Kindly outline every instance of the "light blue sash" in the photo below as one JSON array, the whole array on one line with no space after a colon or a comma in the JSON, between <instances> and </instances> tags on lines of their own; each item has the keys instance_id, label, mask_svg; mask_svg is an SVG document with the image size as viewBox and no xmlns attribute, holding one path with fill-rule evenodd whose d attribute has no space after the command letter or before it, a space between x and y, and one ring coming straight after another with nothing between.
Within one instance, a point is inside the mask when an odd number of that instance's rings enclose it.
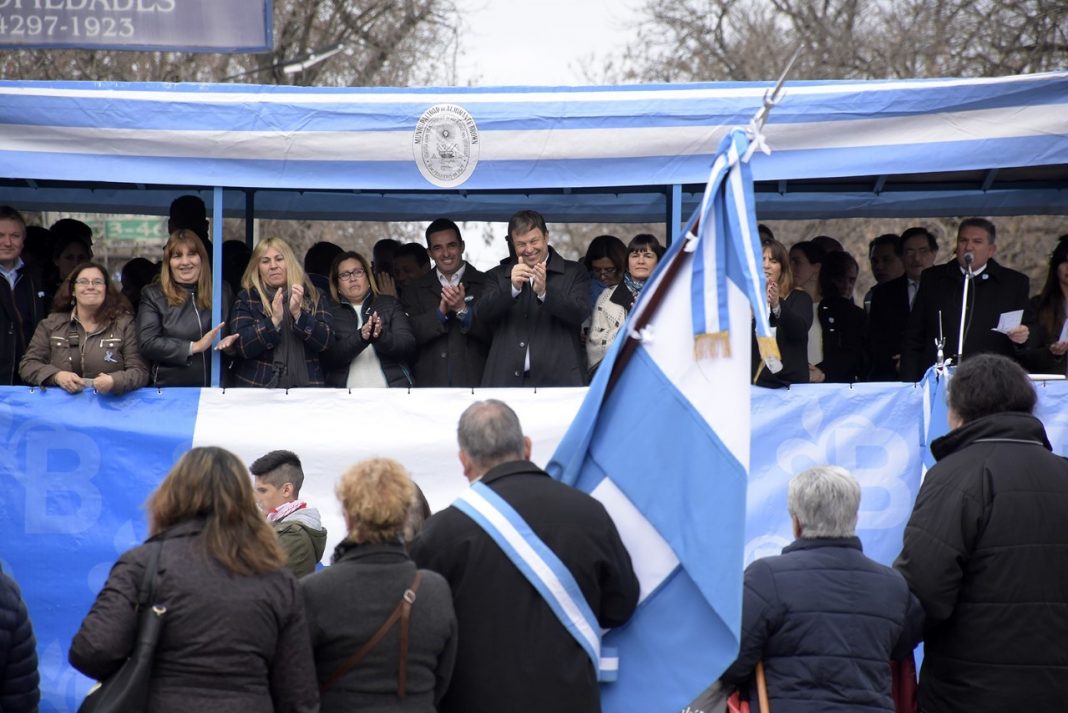
<instances>
[{"instance_id":1,"label":"light blue sash","mask_svg":"<svg viewBox=\"0 0 1068 713\"><path fill-rule=\"evenodd\" d=\"M601 632L599 624L574 577L564 564L532 530L522 518L510 505L483 483L477 481L452 505L473 519L499 546L541 595L565 628L586 652L594 667L599 681L614 681L618 672L618 658L613 649L601 647Z\"/></svg>"}]
</instances>

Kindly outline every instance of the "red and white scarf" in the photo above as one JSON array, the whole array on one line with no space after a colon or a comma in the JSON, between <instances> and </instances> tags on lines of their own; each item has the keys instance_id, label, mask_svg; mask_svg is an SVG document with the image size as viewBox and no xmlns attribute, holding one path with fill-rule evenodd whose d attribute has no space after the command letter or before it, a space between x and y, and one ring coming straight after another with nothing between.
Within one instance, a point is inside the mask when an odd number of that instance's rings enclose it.
<instances>
[{"instance_id":1,"label":"red and white scarf","mask_svg":"<svg viewBox=\"0 0 1068 713\"><path fill-rule=\"evenodd\" d=\"M271 510L267 515L267 521L272 523L281 520L285 518L294 512L307 507L307 502L298 500L285 503Z\"/></svg>"}]
</instances>

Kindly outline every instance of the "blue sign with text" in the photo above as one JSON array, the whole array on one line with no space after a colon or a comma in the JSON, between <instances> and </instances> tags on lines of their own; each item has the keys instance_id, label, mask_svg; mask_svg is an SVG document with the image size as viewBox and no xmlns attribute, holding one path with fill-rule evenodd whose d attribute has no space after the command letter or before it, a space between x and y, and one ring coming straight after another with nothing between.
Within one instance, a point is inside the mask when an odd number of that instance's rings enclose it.
<instances>
[{"instance_id":1,"label":"blue sign with text","mask_svg":"<svg viewBox=\"0 0 1068 713\"><path fill-rule=\"evenodd\" d=\"M97 0L0 0L0 47L150 50L200 52L264 52L272 49L271 0Z\"/></svg>"}]
</instances>

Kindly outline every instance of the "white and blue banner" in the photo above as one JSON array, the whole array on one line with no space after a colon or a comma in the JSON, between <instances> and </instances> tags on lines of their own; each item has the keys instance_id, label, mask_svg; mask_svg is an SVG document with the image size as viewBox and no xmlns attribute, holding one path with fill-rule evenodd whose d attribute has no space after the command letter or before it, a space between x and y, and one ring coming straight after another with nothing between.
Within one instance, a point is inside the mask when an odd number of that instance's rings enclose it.
<instances>
[{"instance_id":1,"label":"white and blue banner","mask_svg":"<svg viewBox=\"0 0 1068 713\"><path fill-rule=\"evenodd\" d=\"M65 661L71 639L119 553L142 542L148 531L143 503L180 454L191 445L223 445L248 462L271 449L289 448L301 455L307 477L302 495L321 510L329 533L328 554L344 533L333 489L339 473L357 460L382 455L396 458L410 470L435 510L447 507L468 485L458 460L455 428L461 413L474 399L501 398L514 407L534 445L533 460L545 465L579 410L587 389L509 390L367 390L354 392L312 389L287 393L261 390L144 389L119 397L0 387L0 553L3 568L20 582L35 627L41 664L43 713L73 713L92 682L73 671ZM838 463L855 473L863 486L859 532L867 554L886 564L894 560L920 479L924 416L922 389L912 384L870 384L853 386L815 385L772 391L754 388L751 399L750 470L742 564L778 551L791 538L785 487L792 474L815 463ZM647 477L663 493L664 507L679 503L672 479L692 454L655 435L662 426L646 418L639 438L605 444L605 450L652 461ZM1056 452L1068 456L1068 381L1038 383L1038 410ZM698 533L723 526L723 504L703 500L685 504L676 514L680 529ZM695 617L681 608L669 623L674 631L690 626ZM664 706L644 707L636 702L625 711L671 710ZM695 652L680 648L672 656L684 661ZM692 426L680 421L672 429L680 433ZM627 660L620 660L620 677L627 676Z\"/></svg>"},{"instance_id":2,"label":"white and blue banner","mask_svg":"<svg viewBox=\"0 0 1068 713\"><path fill-rule=\"evenodd\" d=\"M5 187L5 202L27 210L46 203L116 212L161 209L155 192L112 185L93 192L50 185L41 181L109 181L115 184L271 188L255 195L258 217L299 214L327 219L357 215L373 221L447 214L456 219L508 218L516 209L515 195L492 193L504 189L573 189L584 194L538 198L538 208L552 221L599 222L610 212L622 221L657 222L667 213L663 191L611 191L611 186L700 186L707 180L709 151L732 127L747 123L770 83L715 83L586 87L430 88L346 88L187 84L2 81L0 85L0 159L7 175L31 183ZM993 78L790 82L789 100L776 108L763 131L776 152L752 159L754 181L783 182L832 177L914 174L919 166L934 173L1068 164L1064 117L1068 109L1068 72ZM783 183L755 196L762 218L791 210L822 216L830 199L854 215L871 215L906 202L898 216L960 214L968 204L984 215L1022 205L1042 213L1062 204L1055 187L1003 188L995 181L990 191L940 190L818 192ZM425 132L440 121L465 137L455 151L435 151ZM227 215L243 216L246 194L237 191L226 205ZM432 190L442 186L470 191L461 198ZM215 8L240 7L236 1L209 3ZM684 193L687 210L701 196Z\"/></svg>"},{"instance_id":3,"label":"white and blue banner","mask_svg":"<svg viewBox=\"0 0 1068 713\"><path fill-rule=\"evenodd\" d=\"M0 48L48 48L107 49L185 52L269 52L272 48L271 0L67 0L60 2L53 0L4 0L0 5Z\"/></svg>"}]
</instances>

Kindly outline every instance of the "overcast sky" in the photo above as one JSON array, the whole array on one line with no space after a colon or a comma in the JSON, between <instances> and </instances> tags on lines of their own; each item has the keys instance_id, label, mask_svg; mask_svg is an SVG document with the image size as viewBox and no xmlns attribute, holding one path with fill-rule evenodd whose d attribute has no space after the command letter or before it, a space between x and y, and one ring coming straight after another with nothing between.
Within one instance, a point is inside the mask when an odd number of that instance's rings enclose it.
<instances>
[{"instance_id":1,"label":"overcast sky","mask_svg":"<svg viewBox=\"0 0 1068 713\"><path fill-rule=\"evenodd\" d=\"M641 0L458 0L466 23L466 31L461 43L468 55L460 60L458 81L462 84L470 82L480 86L524 85L562 85L585 84L580 67L593 55L601 59L621 47L634 35L634 8Z\"/></svg>"}]
</instances>

